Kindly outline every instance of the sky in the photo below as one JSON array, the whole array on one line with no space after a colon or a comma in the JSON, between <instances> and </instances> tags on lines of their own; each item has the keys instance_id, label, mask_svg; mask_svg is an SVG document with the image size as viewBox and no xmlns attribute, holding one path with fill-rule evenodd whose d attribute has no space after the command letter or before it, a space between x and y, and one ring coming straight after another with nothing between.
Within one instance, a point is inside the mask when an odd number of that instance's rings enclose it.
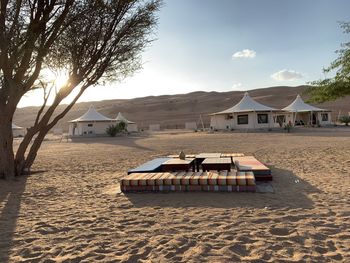
<instances>
[{"instance_id":1,"label":"sky","mask_svg":"<svg viewBox=\"0 0 350 263\"><path fill-rule=\"evenodd\" d=\"M349 21L350 0L180 0L165 0L159 14L159 22L156 32L156 39L143 54L143 69L119 83L113 83L103 86L89 88L79 101L94 101L108 99L126 99L153 95L178 94L200 91L230 91L247 90L281 85L298 86L324 77L322 69L330 64L336 57L335 51L340 48L341 42L349 42L348 37L339 26L339 21ZM41 104L41 95L37 92L32 92L20 101L19 107Z\"/></svg>"}]
</instances>

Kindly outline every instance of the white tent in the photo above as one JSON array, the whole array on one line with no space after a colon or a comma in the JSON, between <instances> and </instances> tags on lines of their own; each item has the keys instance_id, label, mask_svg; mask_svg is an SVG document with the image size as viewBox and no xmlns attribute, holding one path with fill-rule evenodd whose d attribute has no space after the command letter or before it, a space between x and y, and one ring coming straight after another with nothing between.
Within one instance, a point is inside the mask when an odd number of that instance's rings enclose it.
<instances>
[{"instance_id":1,"label":"white tent","mask_svg":"<svg viewBox=\"0 0 350 263\"><path fill-rule=\"evenodd\" d=\"M23 137L25 134L25 129L22 127L16 125L12 123L12 129L13 137Z\"/></svg>"},{"instance_id":2,"label":"white tent","mask_svg":"<svg viewBox=\"0 0 350 263\"><path fill-rule=\"evenodd\" d=\"M308 104L303 101L300 95L297 95L296 99L289 105L281 110L292 113L292 119L288 120L293 124L315 124L324 125L331 124L331 111L319 108Z\"/></svg>"},{"instance_id":3,"label":"white tent","mask_svg":"<svg viewBox=\"0 0 350 263\"><path fill-rule=\"evenodd\" d=\"M264 105L256 101L250 97L248 92L245 92L243 98L234 106L223 111L211 114L211 129L215 129L219 130L226 129L251 129L270 128L276 126L272 119L273 115L280 111L276 109Z\"/></svg>"},{"instance_id":4,"label":"white tent","mask_svg":"<svg viewBox=\"0 0 350 263\"><path fill-rule=\"evenodd\" d=\"M71 121L70 122L69 130L69 134L73 136L95 135L99 135L106 134L106 129L116 121L103 115L96 111L94 107L90 106L89 110L84 114L80 117Z\"/></svg>"},{"instance_id":5,"label":"white tent","mask_svg":"<svg viewBox=\"0 0 350 263\"><path fill-rule=\"evenodd\" d=\"M122 115L123 114L119 112L115 120L118 122L124 121L123 122L127 123L127 131L130 132L137 132L138 130L137 124L134 122L128 120Z\"/></svg>"}]
</instances>

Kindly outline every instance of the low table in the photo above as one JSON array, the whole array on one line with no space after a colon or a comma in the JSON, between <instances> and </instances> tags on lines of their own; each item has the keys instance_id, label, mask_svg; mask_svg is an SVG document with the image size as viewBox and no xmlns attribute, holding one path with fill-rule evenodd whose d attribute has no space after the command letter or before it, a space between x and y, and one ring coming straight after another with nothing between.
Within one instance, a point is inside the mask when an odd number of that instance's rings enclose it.
<instances>
[{"instance_id":1,"label":"low table","mask_svg":"<svg viewBox=\"0 0 350 263\"><path fill-rule=\"evenodd\" d=\"M194 164L195 159L193 158L187 158L183 160L178 158L175 158L168 160L163 163L162 164L162 170L163 172L180 171L189 171L192 167L192 171L195 171L195 167Z\"/></svg>"},{"instance_id":2,"label":"low table","mask_svg":"<svg viewBox=\"0 0 350 263\"><path fill-rule=\"evenodd\" d=\"M231 171L231 158L206 158L202 163L202 167L203 171L218 170L218 171L223 170Z\"/></svg>"},{"instance_id":3,"label":"low table","mask_svg":"<svg viewBox=\"0 0 350 263\"><path fill-rule=\"evenodd\" d=\"M221 157L221 153L200 153L195 156L196 160L196 165L197 171L199 171L199 167L202 162L207 158L219 158Z\"/></svg>"}]
</instances>

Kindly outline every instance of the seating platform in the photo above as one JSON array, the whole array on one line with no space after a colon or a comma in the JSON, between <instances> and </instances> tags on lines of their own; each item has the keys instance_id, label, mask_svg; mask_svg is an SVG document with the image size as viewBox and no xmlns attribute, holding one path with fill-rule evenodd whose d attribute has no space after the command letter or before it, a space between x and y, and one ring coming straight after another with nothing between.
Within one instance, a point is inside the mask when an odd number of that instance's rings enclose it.
<instances>
[{"instance_id":1,"label":"seating platform","mask_svg":"<svg viewBox=\"0 0 350 263\"><path fill-rule=\"evenodd\" d=\"M238 171L251 172L253 172L257 181L271 181L272 179L271 170L253 156L241 156L239 157L233 157L233 161Z\"/></svg>"},{"instance_id":2,"label":"seating platform","mask_svg":"<svg viewBox=\"0 0 350 263\"><path fill-rule=\"evenodd\" d=\"M233 172L224 171L220 172L170 172L132 173L121 179L121 190L124 192L149 192L192 191L221 192L256 192L256 187L255 178L253 172L231 171Z\"/></svg>"},{"instance_id":3,"label":"seating platform","mask_svg":"<svg viewBox=\"0 0 350 263\"><path fill-rule=\"evenodd\" d=\"M128 174L135 173L142 173L157 172L161 172L161 168L163 163L171 159L173 159L169 157L164 157L160 158L157 158L143 164L135 168L128 171Z\"/></svg>"}]
</instances>

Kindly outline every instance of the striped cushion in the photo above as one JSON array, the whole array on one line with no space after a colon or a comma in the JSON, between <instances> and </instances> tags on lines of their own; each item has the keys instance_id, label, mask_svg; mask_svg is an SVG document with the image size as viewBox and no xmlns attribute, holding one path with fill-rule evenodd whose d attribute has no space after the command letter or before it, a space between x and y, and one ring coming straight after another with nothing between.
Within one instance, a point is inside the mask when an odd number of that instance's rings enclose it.
<instances>
[{"instance_id":1,"label":"striped cushion","mask_svg":"<svg viewBox=\"0 0 350 263\"><path fill-rule=\"evenodd\" d=\"M250 186L254 186L256 185L255 180L254 173L252 172L247 172L245 173L246 181L247 185Z\"/></svg>"},{"instance_id":2,"label":"striped cushion","mask_svg":"<svg viewBox=\"0 0 350 263\"><path fill-rule=\"evenodd\" d=\"M191 176L195 173L191 172L187 172L181 179L181 185L188 185L190 184L190 180Z\"/></svg>"},{"instance_id":3,"label":"striped cushion","mask_svg":"<svg viewBox=\"0 0 350 263\"><path fill-rule=\"evenodd\" d=\"M208 184L211 185L217 185L217 179L219 175L217 174L219 173L213 172L209 172L208 179Z\"/></svg>"},{"instance_id":4,"label":"striped cushion","mask_svg":"<svg viewBox=\"0 0 350 263\"><path fill-rule=\"evenodd\" d=\"M193 185L199 185L199 181L200 175L203 173L201 172L197 172L193 173L193 174L190 179L190 184Z\"/></svg>"},{"instance_id":5,"label":"striped cushion","mask_svg":"<svg viewBox=\"0 0 350 263\"><path fill-rule=\"evenodd\" d=\"M187 185L186 188L187 191L201 191L202 190L202 186L198 185Z\"/></svg>"},{"instance_id":6,"label":"striped cushion","mask_svg":"<svg viewBox=\"0 0 350 263\"><path fill-rule=\"evenodd\" d=\"M152 186L133 186L129 185L131 186L122 186L121 190L124 192L139 192L154 191L154 187Z\"/></svg>"},{"instance_id":7,"label":"striped cushion","mask_svg":"<svg viewBox=\"0 0 350 263\"><path fill-rule=\"evenodd\" d=\"M187 173L185 172L179 172L175 174L172 180L173 185L181 185L181 181L182 177Z\"/></svg>"},{"instance_id":8,"label":"striped cushion","mask_svg":"<svg viewBox=\"0 0 350 263\"><path fill-rule=\"evenodd\" d=\"M206 172L204 172L200 175L199 180L199 184L202 185L208 185L208 173Z\"/></svg>"},{"instance_id":9,"label":"striped cushion","mask_svg":"<svg viewBox=\"0 0 350 263\"><path fill-rule=\"evenodd\" d=\"M245 172L237 172L236 178L237 182L237 185L241 186L245 186L246 185L246 181Z\"/></svg>"},{"instance_id":10,"label":"striped cushion","mask_svg":"<svg viewBox=\"0 0 350 263\"><path fill-rule=\"evenodd\" d=\"M155 175L152 173L144 173L142 174L137 174L138 181L138 185L143 186L147 185L147 181L148 179L153 177Z\"/></svg>"},{"instance_id":11,"label":"striped cushion","mask_svg":"<svg viewBox=\"0 0 350 263\"><path fill-rule=\"evenodd\" d=\"M237 185L237 177L236 173L238 172L234 171L233 172L229 172L227 178L227 185L235 185L233 186Z\"/></svg>"},{"instance_id":12,"label":"striped cushion","mask_svg":"<svg viewBox=\"0 0 350 263\"><path fill-rule=\"evenodd\" d=\"M163 181L164 185L170 185L174 184L172 182L174 178L175 178L177 173L175 172L171 172L173 173L165 173L168 174L164 177Z\"/></svg>"},{"instance_id":13,"label":"striped cushion","mask_svg":"<svg viewBox=\"0 0 350 263\"><path fill-rule=\"evenodd\" d=\"M228 172L226 171L221 171L219 174L219 175L217 179L217 184L219 185L223 185L221 186L227 185L227 178Z\"/></svg>"}]
</instances>

